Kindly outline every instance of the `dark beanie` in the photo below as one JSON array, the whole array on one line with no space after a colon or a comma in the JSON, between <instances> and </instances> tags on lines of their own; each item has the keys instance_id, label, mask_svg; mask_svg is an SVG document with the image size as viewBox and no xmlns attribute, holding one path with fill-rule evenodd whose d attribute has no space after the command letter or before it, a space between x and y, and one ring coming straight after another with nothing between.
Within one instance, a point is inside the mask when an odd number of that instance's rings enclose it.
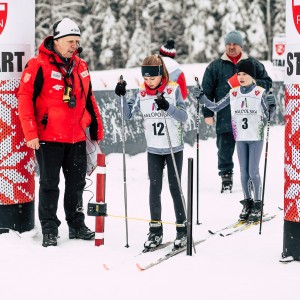
<instances>
[{"instance_id":1,"label":"dark beanie","mask_svg":"<svg viewBox=\"0 0 300 300\"><path fill-rule=\"evenodd\" d=\"M162 56L166 56L169 57L174 58L176 54L175 43L175 41L171 38L167 40L165 44L161 46L160 51L159 51Z\"/></svg>"},{"instance_id":2,"label":"dark beanie","mask_svg":"<svg viewBox=\"0 0 300 300\"><path fill-rule=\"evenodd\" d=\"M243 72L249 75L253 78L255 79L256 78L256 74L255 67L252 61L248 60L243 60L239 62L237 66L237 73L242 72Z\"/></svg>"}]
</instances>

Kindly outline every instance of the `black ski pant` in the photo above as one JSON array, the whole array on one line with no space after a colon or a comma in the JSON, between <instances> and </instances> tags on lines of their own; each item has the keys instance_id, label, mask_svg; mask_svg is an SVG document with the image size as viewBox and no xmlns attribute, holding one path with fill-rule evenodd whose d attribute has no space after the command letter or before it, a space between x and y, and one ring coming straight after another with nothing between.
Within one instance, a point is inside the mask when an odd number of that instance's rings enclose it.
<instances>
[{"instance_id":1,"label":"black ski pant","mask_svg":"<svg viewBox=\"0 0 300 300\"><path fill-rule=\"evenodd\" d=\"M58 228L61 223L57 216L59 193L60 172L62 168L65 180L64 201L64 208L67 222L70 227L77 228L84 226L84 215L81 210L82 206L82 196L85 185L85 178L87 165L86 148L86 142L70 143L46 142L40 141L40 148L35 151L40 173L39 202L38 212L43 234L47 233L58 234Z\"/></svg>"},{"instance_id":2,"label":"black ski pant","mask_svg":"<svg viewBox=\"0 0 300 300\"><path fill-rule=\"evenodd\" d=\"M232 173L234 165L233 161L233 157L235 146L235 142L234 137L232 132L224 132L226 133L217 134L217 138L218 158L218 163L219 175L221 176L228 173Z\"/></svg>"},{"instance_id":3,"label":"black ski pant","mask_svg":"<svg viewBox=\"0 0 300 300\"><path fill-rule=\"evenodd\" d=\"M175 171L171 154L161 155L148 153L148 171L150 182L150 193L149 198L150 206L151 220L157 221L161 221L161 214L162 210L161 203L161 196L163 177L163 170L165 165L167 165L169 186L170 192L172 196L176 218L176 224L182 224L186 219L185 210L183 205L183 201L178 184ZM183 151L179 151L181 152L174 153L177 168L179 175L179 181L181 178L183 159Z\"/></svg>"}]
</instances>

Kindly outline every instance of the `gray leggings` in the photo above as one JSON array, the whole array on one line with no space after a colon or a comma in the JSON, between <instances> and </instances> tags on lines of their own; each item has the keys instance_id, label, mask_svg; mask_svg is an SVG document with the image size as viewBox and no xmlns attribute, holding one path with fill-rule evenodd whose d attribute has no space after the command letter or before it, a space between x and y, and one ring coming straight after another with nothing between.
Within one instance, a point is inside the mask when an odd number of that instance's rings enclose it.
<instances>
[{"instance_id":1,"label":"gray leggings","mask_svg":"<svg viewBox=\"0 0 300 300\"><path fill-rule=\"evenodd\" d=\"M260 141L237 141L236 144L237 152L240 166L241 182L244 195L244 199L252 198L251 193L251 184L250 180L251 178L253 189L253 201L261 201L261 191L262 187L261 184L261 180L259 172L259 164L262 151L263 147L263 140Z\"/></svg>"}]
</instances>

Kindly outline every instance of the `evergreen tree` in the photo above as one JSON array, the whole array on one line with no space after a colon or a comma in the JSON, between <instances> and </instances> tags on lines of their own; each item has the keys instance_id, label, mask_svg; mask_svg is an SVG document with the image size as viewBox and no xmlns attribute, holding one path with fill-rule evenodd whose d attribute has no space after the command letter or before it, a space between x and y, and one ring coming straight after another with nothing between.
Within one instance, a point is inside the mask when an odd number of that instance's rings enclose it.
<instances>
[{"instance_id":1,"label":"evergreen tree","mask_svg":"<svg viewBox=\"0 0 300 300\"><path fill-rule=\"evenodd\" d=\"M247 42L246 29L247 31L247 20L249 17L247 11L248 2L241 1L237 0L233 0L228 2L225 2L221 0L217 0L215 3L216 18L219 24L218 29L219 27L219 36L223 38L221 38L216 45L220 53L223 53L225 48L224 39L227 33L233 30L239 30L244 40L244 44L243 50L247 52L249 46Z\"/></svg>"},{"instance_id":2,"label":"evergreen tree","mask_svg":"<svg viewBox=\"0 0 300 300\"><path fill-rule=\"evenodd\" d=\"M221 0L180 0L176 1L170 0L155 0L151 2L144 0L53 0L36 0L36 42L38 46L46 36L52 34L52 24L65 17L73 18L81 30L81 42L83 49L82 57L88 62L91 70L131 67L138 67L147 55L158 52L162 44L169 38L175 39L177 52L176 59L181 63L191 63L208 62L220 56L224 51L224 37L230 31L235 29L240 31L245 41L243 51L259 59L265 59L268 51L267 39L268 35L265 16L267 11L266 1L260 0L246 1L232 0L228 2ZM285 0L270 0L271 6L272 34L285 32Z\"/></svg>"},{"instance_id":3,"label":"evergreen tree","mask_svg":"<svg viewBox=\"0 0 300 300\"><path fill-rule=\"evenodd\" d=\"M50 30L49 29L50 24L52 24L52 19L51 15L52 7L52 1L50 0L38 0L36 4L36 17L35 22L36 34L35 38L36 42L36 48L40 46L45 37L49 35ZM37 48L36 51L37 53Z\"/></svg>"},{"instance_id":4,"label":"evergreen tree","mask_svg":"<svg viewBox=\"0 0 300 300\"><path fill-rule=\"evenodd\" d=\"M81 42L83 49L82 57L88 62L90 70L96 70L101 69L101 64L99 60L100 53L101 49L101 42L103 34L102 27L106 9L109 5L109 0L94 0L91 5L84 9L89 11L82 15L82 20L80 25L81 31Z\"/></svg>"},{"instance_id":5,"label":"evergreen tree","mask_svg":"<svg viewBox=\"0 0 300 300\"><path fill-rule=\"evenodd\" d=\"M248 14L248 18L245 24L247 28L246 30L246 34L249 47L249 55L257 59L263 59L261 60L267 59L268 46L267 39L267 33L266 29L264 25L266 21L260 5L261 0L253 0L249 5L247 12Z\"/></svg>"},{"instance_id":6,"label":"evergreen tree","mask_svg":"<svg viewBox=\"0 0 300 300\"><path fill-rule=\"evenodd\" d=\"M273 22L272 25L273 31L273 35L277 34L281 34L285 33L285 21L286 15L285 0L273 0L272 3L272 8L271 10L272 14L272 18Z\"/></svg>"},{"instance_id":7,"label":"evergreen tree","mask_svg":"<svg viewBox=\"0 0 300 300\"><path fill-rule=\"evenodd\" d=\"M209 13L212 9L211 1L202 1L190 0L186 2L185 10L186 9L184 21L185 29L184 33L184 37L187 48L187 56L184 62L187 63L197 62L210 61L214 59L218 56L216 49L215 44L218 39L218 33L215 29L216 23L213 17Z\"/></svg>"},{"instance_id":8,"label":"evergreen tree","mask_svg":"<svg viewBox=\"0 0 300 300\"><path fill-rule=\"evenodd\" d=\"M126 68L136 67L141 65L144 58L150 54L149 43L149 38L142 27L139 21L137 21L136 28L132 37L131 38L131 42L129 45L128 59L126 64Z\"/></svg>"}]
</instances>

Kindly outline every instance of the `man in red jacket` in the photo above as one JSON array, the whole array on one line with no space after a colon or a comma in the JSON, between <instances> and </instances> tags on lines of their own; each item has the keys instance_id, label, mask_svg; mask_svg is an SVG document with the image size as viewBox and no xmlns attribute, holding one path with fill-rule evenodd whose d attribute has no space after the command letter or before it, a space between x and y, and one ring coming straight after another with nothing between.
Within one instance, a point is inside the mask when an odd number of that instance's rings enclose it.
<instances>
[{"instance_id":1,"label":"man in red jacket","mask_svg":"<svg viewBox=\"0 0 300 300\"><path fill-rule=\"evenodd\" d=\"M85 185L85 176L87 168L86 141L86 130L89 129L90 139L99 142L103 139L104 135L101 117L92 89L87 63L76 55L83 50L79 47L80 39L80 31L76 23L68 18L65 18L53 25L53 36L46 37L39 48L39 54L29 60L22 75L18 97L19 105L18 109L22 127L28 147L34 149L40 172L39 205L38 209L43 235L43 246L57 246L58 228L61 223L57 216L57 209L59 193L60 172L62 168L65 180L64 207L66 218L69 228L69 238L75 238L87 240L94 239L95 233L86 227L82 210L82 196Z\"/></svg>"}]
</instances>

